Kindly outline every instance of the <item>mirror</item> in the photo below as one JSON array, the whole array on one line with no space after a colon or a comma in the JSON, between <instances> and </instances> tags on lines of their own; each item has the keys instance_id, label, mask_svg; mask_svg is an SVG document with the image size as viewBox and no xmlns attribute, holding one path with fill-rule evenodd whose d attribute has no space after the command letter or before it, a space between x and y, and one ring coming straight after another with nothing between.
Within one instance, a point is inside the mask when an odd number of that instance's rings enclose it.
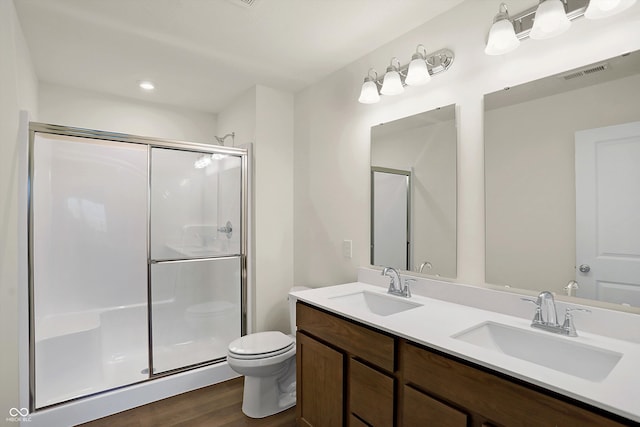
<instances>
[{"instance_id":1,"label":"mirror","mask_svg":"<svg viewBox=\"0 0 640 427\"><path fill-rule=\"evenodd\" d=\"M532 290L550 290L559 294L640 307L640 52L634 52L487 95L484 100L485 123L486 283Z\"/></svg>"},{"instance_id":2,"label":"mirror","mask_svg":"<svg viewBox=\"0 0 640 427\"><path fill-rule=\"evenodd\" d=\"M371 129L371 265L386 266L454 279L457 273L456 246L457 170L457 132L455 118L455 105L451 105L375 126Z\"/></svg>"}]
</instances>

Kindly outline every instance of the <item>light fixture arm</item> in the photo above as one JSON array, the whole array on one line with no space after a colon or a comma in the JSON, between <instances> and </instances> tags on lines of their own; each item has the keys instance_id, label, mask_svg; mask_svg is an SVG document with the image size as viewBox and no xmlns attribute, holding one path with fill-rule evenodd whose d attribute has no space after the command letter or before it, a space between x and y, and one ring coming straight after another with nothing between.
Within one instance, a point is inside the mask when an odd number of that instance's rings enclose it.
<instances>
[{"instance_id":1,"label":"light fixture arm","mask_svg":"<svg viewBox=\"0 0 640 427\"><path fill-rule=\"evenodd\" d=\"M390 68L396 71L399 71L401 67L401 64L398 58L397 57L393 57L390 61L390 67L388 67L387 71L391 71L388 69ZM397 64L397 66L394 65L394 60Z\"/></svg>"},{"instance_id":2,"label":"light fixture arm","mask_svg":"<svg viewBox=\"0 0 640 427\"><path fill-rule=\"evenodd\" d=\"M366 76L365 81L371 81L375 83L378 90L379 92L382 86L382 78L379 78L377 71L373 68L370 68L367 73L367 78ZM372 73L374 74L372 77Z\"/></svg>"},{"instance_id":3,"label":"light fixture arm","mask_svg":"<svg viewBox=\"0 0 640 427\"><path fill-rule=\"evenodd\" d=\"M412 55L412 60L417 59L421 59L425 61L428 67L430 66L432 67L434 66L433 62L429 61L429 59L428 54L424 45L420 44L418 44L416 48L416 52Z\"/></svg>"},{"instance_id":4,"label":"light fixture arm","mask_svg":"<svg viewBox=\"0 0 640 427\"><path fill-rule=\"evenodd\" d=\"M493 22L494 23L504 19L510 20L510 19L507 6L505 3L501 3L499 7L498 15L497 13L495 16Z\"/></svg>"},{"instance_id":5,"label":"light fixture arm","mask_svg":"<svg viewBox=\"0 0 640 427\"><path fill-rule=\"evenodd\" d=\"M532 28L535 15L538 5L532 7L510 17L507 14L507 19L511 22L514 27L517 38L521 40L528 38ZM567 18L571 21L583 16L588 6L589 0L561 0L566 12Z\"/></svg>"}]
</instances>

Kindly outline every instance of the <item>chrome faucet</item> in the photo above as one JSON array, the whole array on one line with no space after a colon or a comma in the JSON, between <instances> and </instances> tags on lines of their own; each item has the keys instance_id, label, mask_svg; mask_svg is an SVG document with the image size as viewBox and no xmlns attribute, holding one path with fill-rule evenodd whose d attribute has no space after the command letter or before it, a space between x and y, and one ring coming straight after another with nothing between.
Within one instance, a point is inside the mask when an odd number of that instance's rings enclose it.
<instances>
[{"instance_id":1,"label":"chrome faucet","mask_svg":"<svg viewBox=\"0 0 640 427\"><path fill-rule=\"evenodd\" d=\"M577 308L567 308L565 312L565 318L563 324L559 324L557 318L557 314L554 297L552 293L548 291L542 291L536 300L528 298L521 298L522 300L536 304L536 311L530 327L542 329L551 332L574 337L578 336L573 319L572 311L577 311L590 312L590 310Z\"/></svg>"},{"instance_id":2,"label":"chrome faucet","mask_svg":"<svg viewBox=\"0 0 640 427\"><path fill-rule=\"evenodd\" d=\"M397 295L405 297L411 297L409 282L413 279L406 279L403 287L401 277L399 273L395 268L389 267L384 267L382 271L381 275L390 277L390 283L388 291L389 294Z\"/></svg>"},{"instance_id":3,"label":"chrome faucet","mask_svg":"<svg viewBox=\"0 0 640 427\"><path fill-rule=\"evenodd\" d=\"M432 264L428 261L424 261L420 266L418 270L419 273L423 273L423 270L426 266L430 271L432 268Z\"/></svg>"}]
</instances>

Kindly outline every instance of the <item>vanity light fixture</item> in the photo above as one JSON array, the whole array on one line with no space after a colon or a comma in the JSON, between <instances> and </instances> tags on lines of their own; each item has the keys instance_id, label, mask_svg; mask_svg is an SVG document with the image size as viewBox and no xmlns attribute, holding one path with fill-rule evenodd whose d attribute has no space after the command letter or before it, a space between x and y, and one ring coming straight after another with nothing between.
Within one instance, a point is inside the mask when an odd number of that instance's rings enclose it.
<instances>
[{"instance_id":1,"label":"vanity light fixture","mask_svg":"<svg viewBox=\"0 0 640 427\"><path fill-rule=\"evenodd\" d=\"M520 41L516 35L514 27L509 19L508 9L505 3L501 3L499 7L499 12L494 18L494 22L490 30L486 47L484 52L488 55L501 55L509 52L519 47Z\"/></svg>"},{"instance_id":2,"label":"vanity light fixture","mask_svg":"<svg viewBox=\"0 0 640 427\"><path fill-rule=\"evenodd\" d=\"M512 51L519 45L514 42L507 24L513 28L513 32L518 40L522 40L528 37L532 39L542 39L551 38L563 33L569 29L571 21L583 16L589 19L598 19L608 17L621 12L635 4L637 0L540 0L538 5L517 14L509 16L505 3L500 4L499 11L489 32L485 53L489 55L501 55Z\"/></svg>"},{"instance_id":3,"label":"vanity light fixture","mask_svg":"<svg viewBox=\"0 0 640 427\"><path fill-rule=\"evenodd\" d=\"M417 86L425 84L429 82L432 75L446 71L452 65L454 58L453 52L447 49L442 49L433 53L428 54L424 46L420 43L408 64L402 65L397 57L393 57L390 62L383 77L379 78L375 69L370 68L364 80L358 101L364 104L371 104L379 102L381 95L396 95L404 92L404 86Z\"/></svg>"}]
</instances>

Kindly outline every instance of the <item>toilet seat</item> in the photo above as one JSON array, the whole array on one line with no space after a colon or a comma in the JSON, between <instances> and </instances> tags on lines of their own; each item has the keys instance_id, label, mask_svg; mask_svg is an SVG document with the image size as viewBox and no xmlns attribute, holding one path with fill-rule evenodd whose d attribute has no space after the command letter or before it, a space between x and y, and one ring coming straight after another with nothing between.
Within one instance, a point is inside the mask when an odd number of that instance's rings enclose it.
<instances>
[{"instance_id":1,"label":"toilet seat","mask_svg":"<svg viewBox=\"0 0 640 427\"><path fill-rule=\"evenodd\" d=\"M295 345L295 341L290 337L278 331L270 331L266 332L262 332L246 335L235 340L229 344L228 351L230 356L236 359L248 360L263 359L283 354L291 350Z\"/></svg>"}]
</instances>

